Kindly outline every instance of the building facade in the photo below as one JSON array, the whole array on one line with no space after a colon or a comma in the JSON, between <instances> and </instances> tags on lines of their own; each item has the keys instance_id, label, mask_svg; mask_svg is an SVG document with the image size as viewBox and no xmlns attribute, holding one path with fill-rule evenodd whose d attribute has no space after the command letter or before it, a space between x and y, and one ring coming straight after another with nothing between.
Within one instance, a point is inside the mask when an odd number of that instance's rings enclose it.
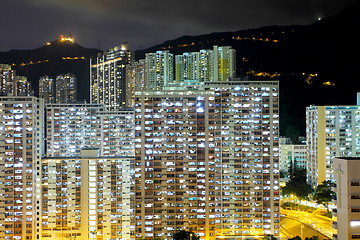
<instances>
[{"instance_id":1,"label":"building facade","mask_svg":"<svg viewBox=\"0 0 360 240\"><path fill-rule=\"evenodd\" d=\"M0 64L0 96L32 96L33 94L33 90L32 90L30 82L28 82L26 77L22 76L18 76L16 75L16 71L11 69L11 66L6 64Z\"/></svg>"},{"instance_id":2,"label":"building facade","mask_svg":"<svg viewBox=\"0 0 360 240\"><path fill-rule=\"evenodd\" d=\"M176 55L175 58L175 81L178 82L184 82L187 80L200 80L200 53L198 52L192 52L188 53L184 53L181 55Z\"/></svg>"},{"instance_id":3,"label":"building facade","mask_svg":"<svg viewBox=\"0 0 360 240\"><path fill-rule=\"evenodd\" d=\"M308 161L307 166L307 177L308 181L311 185L316 186L326 180L334 180L333 161L334 157L353 157L360 156L360 106L353 105L355 106L311 106L306 109L306 124L307 146L307 157Z\"/></svg>"},{"instance_id":4,"label":"building facade","mask_svg":"<svg viewBox=\"0 0 360 240\"><path fill-rule=\"evenodd\" d=\"M278 237L280 233L279 192L279 155L278 82L270 81L258 82L233 81L229 82L206 82L203 90L191 90L185 91L177 90L136 92L135 101L135 227L136 237L160 237L171 239L171 234L181 229L196 232L201 239L231 238L243 236L248 237L263 236L270 233Z\"/></svg>"},{"instance_id":5,"label":"building facade","mask_svg":"<svg viewBox=\"0 0 360 240\"><path fill-rule=\"evenodd\" d=\"M133 192L131 192L133 183L133 157L100 157L96 149L82 150L81 157L73 158L46 158L42 159L43 174L42 180L42 193L43 198L41 216L42 220L42 232L41 239L80 239L84 240L93 239L99 240L106 239L134 239L133 216L132 204Z\"/></svg>"},{"instance_id":6,"label":"building facade","mask_svg":"<svg viewBox=\"0 0 360 240\"><path fill-rule=\"evenodd\" d=\"M306 144L294 144L293 145L291 141L284 141L282 142L281 140L285 140L280 138L280 165L280 170L286 172L284 173L288 173L289 168L292 167L292 169L299 168L301 168L306 169L307 165L307 153L306 148L307 150Z\"/></svg>"},{"instance_id":7,"label":"building facade","mask_svg":"<svg viewBox=\"0 0 360 240\"><path fill-rule=\"evenodd\" d=\"M80 156L81 149L86 148L98 148L101 156L134 156L134 115L132 109L126 110L108 111L106 106L102 104L77 103L75 104L52 104L46 105L46 153L48 157L69 157Z\"/></svg>"},{"instance_id":8,"label":"building facade","mask_svg":"<svg viewBox=\"0 0 360 240\"><path fill-rule=\"evenodd\" d=\"M127 80L126 85L127 83L126 90L126 107L130 108L134 108L135 91L138 91L145 90L145 60L143 59L126 66L126 78Z\"/></svg>"},{"instance_id":9,"label":"building facade","mask_svg":"<svg viewBox=\"0 0 360 240\"><path fill-rule=\"evenodd\" d=\"M174 56L168 51L158 51L155 53L147 53L145 59L145 88L148 90L162 90L170 84L174 82Z\"/></svg>"},{"instance_id":10,"label":"building facade","mask_svg":"<svg viewBox=\"0 0 360 240\"><path fill-rule=\"evenodd\" d=\"M4 239L39 239L42 220L37 214L40 210L41 204L41 157L44 152L43 141L44 111L43 113L44 104L43 100L35 97L0 97L0 196L1 200L0 215L0 236Z\"/></svg>"},{"instance_id":11,"label":"building facade","mask_svg":"<svg viewBox=\"0 0 360 240\"><path fill-rule=\"evenodd\" d=\"M55 102L58 103L71 103L76 102L77 98L77 80L75 75L70 73L66 73L68 74L62 74L57 76L56 78L55 85Z\"/></svg>"},{"instance_id":12,"label":"building facade","mask_svg":"<svg viewBox=\"0 0 360 240\"><path fill-rule=\"evenodd\" d=\"M44 76L39 78L39 97L44 99L45 101L45 103L55 103L56 92L55 91L55 79L52 78L48 76Z\"/></svg>"},{"instance_id":13,"label":"building facade","mask_svg":"<svg viewBox=\"0 0 360 240\"><path fill-rule=\"evenodd\" d=\"M99 54L96 59L91 59L90 66L90 99L91 103L103 104L107 106L108 110L116 110L125 106L126 96L126 79L125 66L133 62L134 56L133 52L129 50L127 45L123 44L107 51Z\"/></svg>"},{"instance_id":14,"label":"building facade","mask_svg":"<svg viewBox=\"0 0 360 240\"><path fill-rule=\"evenodd\" d=\"M333 222L333 226L337 231L337 235L334 239L360 239L360 178L359 174L360 170L360 157L335 157L334 160L334 176L336 180L336 186L337 200L335 201L337 205L337 209L335 213L334 213L338 221Z\"/></svg>"}]
</instances>

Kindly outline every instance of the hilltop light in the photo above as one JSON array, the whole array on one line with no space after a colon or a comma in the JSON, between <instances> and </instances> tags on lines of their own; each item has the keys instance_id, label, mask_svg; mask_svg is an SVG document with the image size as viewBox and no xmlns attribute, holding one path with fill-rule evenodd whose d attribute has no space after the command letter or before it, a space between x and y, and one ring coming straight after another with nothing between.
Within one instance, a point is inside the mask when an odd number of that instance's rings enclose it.
<instances>
[{"instance_id":1,"label":"hilltop light","mask_svg":"<svg viewBox=\"0 0 360 240\"><path fill-rule=\"evenodd\" d=\"M74 43L74 39L71 37L64 37L62 34L60 40L62 42L69 42Z\"/></svg>"}]
</instances>

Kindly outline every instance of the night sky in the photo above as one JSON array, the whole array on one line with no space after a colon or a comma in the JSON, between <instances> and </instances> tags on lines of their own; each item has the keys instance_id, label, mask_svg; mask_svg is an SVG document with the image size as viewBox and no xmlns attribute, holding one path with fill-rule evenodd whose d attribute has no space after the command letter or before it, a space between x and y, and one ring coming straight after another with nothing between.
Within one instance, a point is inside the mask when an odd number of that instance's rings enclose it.
<instances>
[{"instance_id":1,"label":"night sky","mask_svg":"<svg viewBox=\"0 0 360 240\"><path fill-rule=\"evenodd\" d=\"M120 43L127 41L133 50L149 47L185 35L195 35L225 31L233 31L272 25L291 25L296 24L303 25L312 23L318 18L329 17L358 0L183 0L179 1L169 0L6 0L1 3L1 11L0 18L1 26L0 51L7 51L11 49L31 49L40 47L48 41L53 41L61 35L70 32L78 43L85 47L106 50L115 46Z\"/></svg>"}]
</instances>

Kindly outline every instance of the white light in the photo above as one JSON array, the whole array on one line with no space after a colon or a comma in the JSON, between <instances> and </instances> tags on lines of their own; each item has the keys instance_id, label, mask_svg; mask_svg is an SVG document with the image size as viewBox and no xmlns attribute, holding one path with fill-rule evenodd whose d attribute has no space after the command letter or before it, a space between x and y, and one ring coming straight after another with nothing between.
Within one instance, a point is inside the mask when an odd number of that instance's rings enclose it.
<instances>
[{"instance_id":1,"label":"white light","mask_svg":"<svg viewBox=\"0 0 360 240\"><path fill-rule=\"evenodd\" d=\"M350 224L351 227L356 227L360 226L360 221L351 221Z\"/></svg>"}]
</instances>

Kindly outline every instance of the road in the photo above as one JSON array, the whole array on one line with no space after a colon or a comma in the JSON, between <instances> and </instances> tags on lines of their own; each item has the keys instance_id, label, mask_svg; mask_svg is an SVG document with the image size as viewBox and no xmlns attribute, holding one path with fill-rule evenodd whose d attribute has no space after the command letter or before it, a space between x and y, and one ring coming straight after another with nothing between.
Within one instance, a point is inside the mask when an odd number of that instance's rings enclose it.
<instances>
[{"instance_id":1,"label":"road","mask_svg":"<svg viewBox=\"0 0 360 240\"><path fill-rule=\"evenodd\" d=\"M330 239L312 228L300 222L300 221L285 217L281 217L281 238L288 237L300 236L301 238L301 228L302 230L302 236L304 240L306 237L319 236L319 240L326 239Z\"/></svg>"},{"instance_id":2,"label":"road","mask_svg":"<svg viewBox=\"0 0 360 240\"><path fill-rule=\"evenodd\" d=\"M300 221L302 224L314 229L315 229L324 235L332 239L332 235L337 233L337 231L336 230L332 228L332 220L329 218L319 215L306 212L291 210L287 210L281 209L281 213L290 218L296 220Z\"/></svg>"}]
</instances>

